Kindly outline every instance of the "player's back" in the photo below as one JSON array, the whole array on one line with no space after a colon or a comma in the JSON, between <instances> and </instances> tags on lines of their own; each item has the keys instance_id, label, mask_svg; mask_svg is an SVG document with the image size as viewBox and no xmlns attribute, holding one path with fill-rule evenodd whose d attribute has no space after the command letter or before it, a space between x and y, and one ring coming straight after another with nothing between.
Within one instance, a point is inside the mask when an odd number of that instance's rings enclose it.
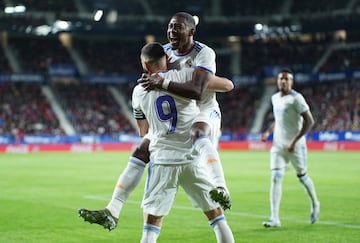
<instances>
[{"instance_id":1,"label":"player's back","mask_svg":"<svg viewBox=\"0 0 360 243\"><path fill-rule=\"evenodd\" d=\"M144 90L142 86L140 85L135 87L133 94L133 107L137 109L140 108L145 115L149 125L150 145L149 150L151 154L151 161L154 163L168 164L179 163L187 163L192 162L193 159L191 153L192 142L190 138L190 130L192 122L199 112L199 108L197 106L195 101L168 93L164 91L154 90L149 92Z\"/></svg>"}]
</instances>

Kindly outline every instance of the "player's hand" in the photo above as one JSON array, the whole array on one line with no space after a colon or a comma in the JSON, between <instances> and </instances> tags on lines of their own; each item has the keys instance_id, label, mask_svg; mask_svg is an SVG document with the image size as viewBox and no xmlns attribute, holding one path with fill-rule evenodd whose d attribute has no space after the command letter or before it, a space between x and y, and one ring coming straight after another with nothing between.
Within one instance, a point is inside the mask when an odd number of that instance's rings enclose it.
<instances>
[{"instance_id":1,"label":"player's hand","mask_svg":"<svg viewBox=\"0 0 360 243\"><path fill-rule=\"evenodd\" d=\"M151 75L146 73L141 74L143 75L136 81L139 83L148 91L152 90L156 88L161 88L164 78L160 76L160 75L156 73Z\"/></svg>"},{"instance_id":2,"label":"player's hand","mask_svg":"<svg viewBox=\"0 0 360 243\"><path fill-rule=\"evenodd\" d=\"M268 138L269 134L268 132L265 132L261 134L261 140L262 142L266 142Z\"/></svg>"},{"instance_id":3,"label":"player's hand","mask_svg":"<svg viewBox=\"0 0 360 243\"><path fill-rule=\"evenodd\" d=\"M151 75L147 73L142 73L141 77L137 80L137 83L141 84L144 89L146 90L150 90L149 86L148 77Z\"/></svg>"},{"instance_id":4,"label":"player's hand","mask_svg":"<svg viewBox=\"0 0 360 243\"><path fill-rule=\"evenodd\" d=\"M288 151L291 152L291 153L295 151L295 142L292 141L288 147Z\"/></svg>"}]
</instances>

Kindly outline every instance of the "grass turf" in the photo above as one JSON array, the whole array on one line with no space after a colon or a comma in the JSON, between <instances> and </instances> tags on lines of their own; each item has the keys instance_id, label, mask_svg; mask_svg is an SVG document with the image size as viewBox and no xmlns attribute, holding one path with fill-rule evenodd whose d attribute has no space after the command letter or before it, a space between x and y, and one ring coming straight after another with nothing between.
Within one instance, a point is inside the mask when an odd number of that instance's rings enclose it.
<instances>
[{"instance_id":1,"label":"grass turf","mask_svg":"<svg viewBox=\"0 0 360 243\"><path fill-rule=\"evenodd\" d=\"M90 209L99 209L104 207L110 198L117 178L125 167L130 152L106 153L43 153L21 154L0 154L0 242L13 243L24 242L28 243L57 242L140 242L142 230L142 212L140 205L144 182L139 186L130 197L122 211L118 226L114 231L108 232L98 225L92 225L77 217L77 208L84 207ZM282 227L278 229L265 229L261 223L269 217L268 193L270 180L269 161L269 152L253 152L235 151L221 153L228 186L231 192L233 203L232 210L225 212L228 222L233 231L236 242L358 242L360 238L360 152L309 152L309 174L314 181L321 204L320 221L312 226L309 222L309 201L303 188L296 178L292 168L286 173L283 185L283 195L280 212ZM201 211L192 207L184 192L180 189L173 208L165 219L158 242L207 242L216 242L214 234Z\"/></svg>"}]
</instances>

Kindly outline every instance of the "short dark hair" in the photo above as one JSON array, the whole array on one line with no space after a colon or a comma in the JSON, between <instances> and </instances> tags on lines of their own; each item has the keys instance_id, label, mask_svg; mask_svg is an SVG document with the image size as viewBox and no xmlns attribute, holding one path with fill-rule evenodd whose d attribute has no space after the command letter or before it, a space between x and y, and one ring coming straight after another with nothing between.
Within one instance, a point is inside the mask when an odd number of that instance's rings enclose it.
<instances>
[{"instance_id":1,"label":"short dark hair","mask_svg":"<svg viewBox=\"0 0 360 243\"><path fill-rule=\"evenodd\" d=\"M292 70L289 68L284 68L280 70L279 73L286 72L284 73L288 73L294 75Z\"/></svg>"},{"instance_id":2,"label":"short dark hair","mask_svg":"<svg viewBox=\"0 0 360 243\"><path fill-rule=\"evenodd\" d=\"M153 42L146 44L141 50L141 55L145 57L148 61L148 62L152 62L157 61L166 55L163 46L158 42Z\"/></svg>"},{"instance_id":3,"label":"short dark hair","mask_svg":"<svg viewBox=\"0 0 360 243\"><path fill-rule=\"evenodd\" d=\"M194 17L190 14L186 12L177 12L177 13L172 16L175 17L180 17L184 18L187 24L188 25L195 29L196 27L196 25Z\"/></svg>"}]
</instances>

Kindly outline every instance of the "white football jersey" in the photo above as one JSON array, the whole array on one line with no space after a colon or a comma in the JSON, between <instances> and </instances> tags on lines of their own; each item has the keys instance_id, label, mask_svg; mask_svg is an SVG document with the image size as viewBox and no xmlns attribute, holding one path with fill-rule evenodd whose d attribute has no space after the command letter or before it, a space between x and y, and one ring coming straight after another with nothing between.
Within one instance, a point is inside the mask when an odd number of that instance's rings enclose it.
<instances>
[{"instance_id":1,"label":"white football jersey","mask_svg":"<svg viewBox=\"0 0 360 243\"><path fill-rule=\"evenodd\" d=\"M180 83L184 83L192 80L192 76L193 74L194 68L185 67L185 68L180 69L182 70L171 69L165 72L159 72L158 74L163 77L172 81Z\"/></svg>"},{"instance_id":2,"label":"white football jersey","mask_svg":"<svg viewBox=\"0 0 360 243\"><path fill-rule=\"evenodd\" d=\"M150 143L149 150L151 155L150 159L153 163L160 164L172 164L176 163L180 164L193 162L194 158L191 154L192 142L190 138L190 130L193 120L199 113L199 109L194 100L189 99L175 95L165 91L153 90L150 92L146 91L141 85L137 85L134 89L132 99L133 112L138 114L142 112L145 116L149 124L149 133ZM174 80L181 78L188 79L192 72L174 72L170 71L162 73L165 77Z\"/></svg>"},{"instance_id":3,"label":"white football jersey","mask_svg":"<svg viewBox=\"0 0 360 243\"><path fill-rule=\"evenodd\" d=\"M295 135L299 132L302 126L303 120L301 113L308 111L309 107L304 98L301 94L293 90L287 95L281 97L280 92L278 92L272 96L273 113L275 121L274 132L274 139L273 137L274 146L288 146L291 141ZM298 142L298 144L305 143L306 139L304 135Z\"/></svg>"},{"instance_id":4,"label":"white football jersey","mask_svg":"<svg viewBox=\"0 0 360 243\"><path fill-rule=\"evenodd\" d=\"M183 68L201 68L208 71L215 76L216 70L215 53L213 49L202 43L194 41L194 45L192 49L186 54L177 54L176 50L172 50L170 44L166 44L163 46L166 53L168 57L169 63L168 65L169 69L175 69L179 70ZM220 112L218 103L216 99L216 93L212 91L205 91L202 99L198 103L200 110L202 110L215 107ZM176 81L175 79L170 81Z\"/></svg>"}]
</instances>

